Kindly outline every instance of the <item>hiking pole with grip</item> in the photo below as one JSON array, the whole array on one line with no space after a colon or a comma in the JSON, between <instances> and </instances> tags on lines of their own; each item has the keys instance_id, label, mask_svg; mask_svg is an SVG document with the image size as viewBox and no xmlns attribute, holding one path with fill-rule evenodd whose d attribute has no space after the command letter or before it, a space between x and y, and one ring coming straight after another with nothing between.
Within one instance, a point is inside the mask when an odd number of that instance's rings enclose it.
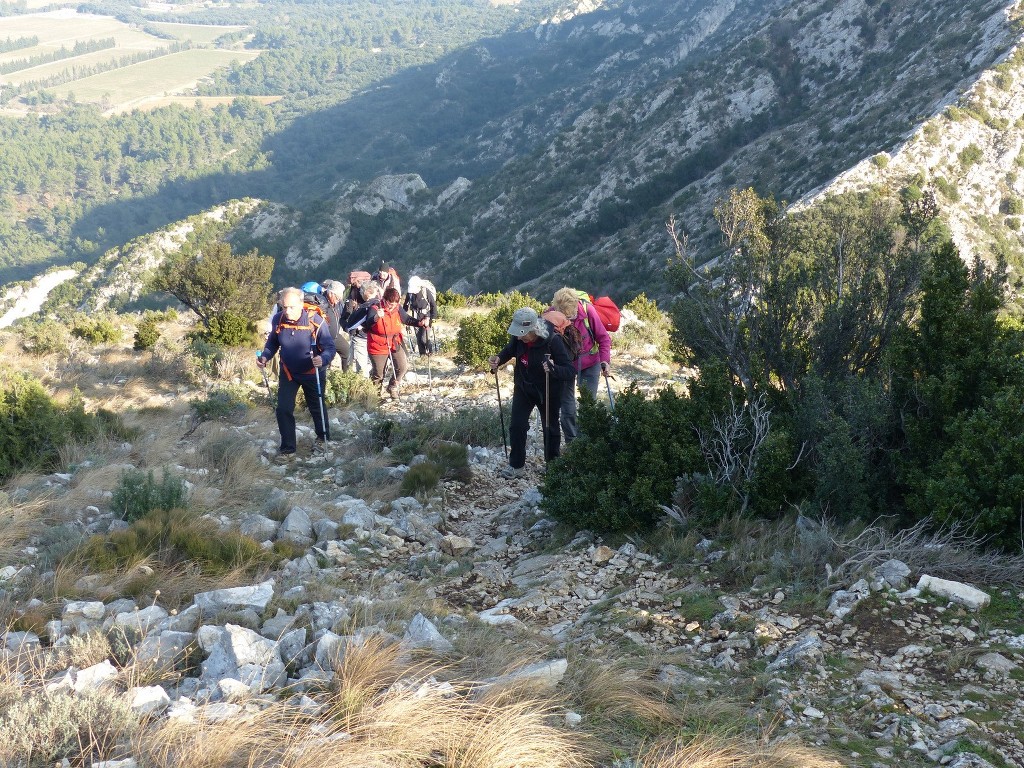
<instances>
[{"instance_id":1,"label":"hiking pole with grip","mask_svg":"<svg viewBox=\"0 0 1024 768\"><path fill-rule=\"evenodd\" d=\"M609 400L610 409L613 414L615 410L615 404L614 399L610 385L610 374L609 374L606 366L602 365L602 373L605 379L607 392Z\"/></svg>"},{"instance_id":2,"label":"hiking pole with grip","mask_svg":"<svg viewBox=\"0 0 1024 768\"><path fill-rule=\"evenodd\" d=\"M325 415L324 396L319 374L319 368L313 364L313 371L316 382L316 389L324 441L329 440L329 426ZM311 341L310 351L311 353L311 366L313 358L317 356L317 340L315 331L311 331L310 335Z\"/></svg>"},{"instance_id":3,"label":"hiking pole with grip","mask_svg":"<svg viewBox=\"0 0 1024 768\"><path fill-rule=\"evenodd\" d=\"M404 337L401 333L390 336L388 347L392 370L392 384L394 387L393 399L400 399L400 386L398 378L397 366L394 358L395 348L398 344L402 344L404 349ZM389 394L391 394L391 384L388 387ZM399 336L402 336L402 341L399 341Z\"/></svg>"},{"instance_id":4,"label":"hiking pole with grip","mask_svg":"<svg viewBox=\"0 0 1024 768\"><path fill-rule=\"evenodd\" d=\"M548 463L549 449L550 413L550 378L549 367L551 359L551 354L545 354L543 366L545 375L544 425L542 425L543 439L543 445L545 465Z\"/></svg>"},{"instance_id":5,"label":"hiking pole with grip","mask_svg":"<svg viewBox=\"0 0 1024 768\"><path fill-rule=\"evenodd\" d=\"M425 328L427 332L426 335L428 344L427 345L427 355L428 381L428 387L432 393L432 380L431 359L434 351L431 338L432 328L432 323Z\"/></svg>"},{"instance_id":6,"label":"hiking pole with grip","mask_svg":"<svg viewBox=\"0 0 1024 768\"><path fill-rule=\"evenodd\" d=\"M267 374L264 365L260 369L262 376L263 382L268 392L268 398L272 398L272 392ZM262 351L256 352L256 356L258 360L262 360Z\"/></svg>"},{"instance_id":7,"label":"hiking pole with grip","mask_svg":"<svg viewBox=\"0 0 1024 768\"><path fill-rule=\"evenodd\" d=\"M502 438L506 461L508 463L508 447L506 435L506 431L501 398L500 387L497 368L493 368L492 372L494 376L495 380L502 433Z\"/></svg>"}]
</instances>

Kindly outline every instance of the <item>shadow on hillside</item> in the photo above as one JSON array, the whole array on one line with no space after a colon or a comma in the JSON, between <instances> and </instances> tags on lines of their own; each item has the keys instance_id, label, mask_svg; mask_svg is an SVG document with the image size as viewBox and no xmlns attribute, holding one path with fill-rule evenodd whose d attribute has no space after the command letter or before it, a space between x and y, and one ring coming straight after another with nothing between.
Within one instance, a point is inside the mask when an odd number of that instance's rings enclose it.
<instances>
[{"instance_id":1,"label":"shadow on hillside","mask_svg":"<svg viewBox=\"0 0 1024 768\"><path fill-rule=\"evenodd\" d=\"M74 223L71 238L98 242L105 250L232 198L255 197L299 207L330 196L333 189L344 180L366 181L386 173L418 173L434 188L461 175L476 179L495 170L507 159L502 155L481 162L475 145L486 123L501 120L550 91L551 70L561 47L540 45L530 33L516 32L463 48L436 62L401 72L337 105L295 118L285 129L267 137L259 150L270 158L269 168L246 173L216 173L196 179L171 180L155 194L144 198L111 202L93 209ZM587 61L566 74L564 67L557 83L564 87L588 76ZM530 150L547 132L532 137L518 136L504 155ZM517 80L516 73L525 68L538 76ZM500 65L482 66L481 56L499 59Z\"/></svg>"}]
</instances>

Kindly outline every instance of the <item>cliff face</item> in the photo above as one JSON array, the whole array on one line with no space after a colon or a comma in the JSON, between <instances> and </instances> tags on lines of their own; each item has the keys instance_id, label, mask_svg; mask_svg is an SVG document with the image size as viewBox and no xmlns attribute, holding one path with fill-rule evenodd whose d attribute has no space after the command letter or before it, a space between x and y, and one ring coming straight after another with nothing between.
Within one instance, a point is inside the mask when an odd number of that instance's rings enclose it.
<instances>
[{"instance_id":1,"label":"cliff face","mask_svg":"<svg viewBox=\"0 0 1024 768\"><path fill-rule=\"evenodd\" d=\"M384 257L465 291L522 287L541 291L568 281L615 293L652 290L650 273L661 268L669 250L662 223L674 212L691 234L691 242L712 256L715 243L709 216L715 199L732 186L750 185L789 201L808 195L851 167L861 168L843 184L880 180L902 184L921 172L925 186L942 175L961 191L946 198L955 232L969 232L980 203L987 212L1009 205L1017 183L1008 179L1019 150L1015 127L1024 90L1016 58L992 70L1015 45L1017 5L1000 0L865 1L652 0L628 3L582 4L524 34L480 43L387 95L389 134L377 143L393 147L373 164L364 162L350 199L366 194L374 176L418 173L429 187L407 197L408 206L386 206L351 220L349 243L319 263L320 271L343 270ZM982 149L982 159L962 162L957 154L973 143ZM968 235L973 247L991 248L992 241ZM960 110L939 116L967 93Z\"/></svg>"}]
</instances>

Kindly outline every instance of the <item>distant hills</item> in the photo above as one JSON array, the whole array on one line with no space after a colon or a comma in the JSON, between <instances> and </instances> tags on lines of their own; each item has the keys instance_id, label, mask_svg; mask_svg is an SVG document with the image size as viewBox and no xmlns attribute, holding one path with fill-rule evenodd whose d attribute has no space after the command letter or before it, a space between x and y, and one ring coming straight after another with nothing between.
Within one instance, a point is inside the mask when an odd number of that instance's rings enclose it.
<instances>
[{"instance_id":1,"label":"distant hills","mask_svg":"<svg viewBox=\"0 0 1024 768\"><path fill-rule=\"evenodd\" d=\"M384 259L460 290L549 289L567 281L626 298L639 290L655 291L669 248L663 222L675 212L703 257L714 257L718 245L709 216L715 200L732 186L751 186L791 202L821 190L842 173L842 184L935 189L953 231L965 250L1022 264L1017 208L1024 193L1015 169L1024 138L1016 125L1024 112L1023 68L1011 52L1020 37L1019 11L1004 0L677 1L587 2L565 7L524 3L488 15L472 4L454 3L433 15L413 3L412 24L393 23L388 5L378 19L359 17L371 32L349 31L347 57L327 54L345 26L336 5L271 6L278 12L247 20L265 54L213 78L201 92L221 95L290 89L285 98L271 106L238 102L224 113L243 129L219 168L214 154L181 172L168 154L161 177L127 193L114 183L102 204L76 208L65 224L49 226L66 245L36 264L94 260L110 246L234 197L266 201L238 227L233 239L240 250L255 246L277 257L281 282L341 275ZM196 20L248 23L221 10L200 12ZM16 222L0 226L0 245L17 233ZM283 9L297 13L295 24L281 24Z\"/></svg>"}]
</instances>

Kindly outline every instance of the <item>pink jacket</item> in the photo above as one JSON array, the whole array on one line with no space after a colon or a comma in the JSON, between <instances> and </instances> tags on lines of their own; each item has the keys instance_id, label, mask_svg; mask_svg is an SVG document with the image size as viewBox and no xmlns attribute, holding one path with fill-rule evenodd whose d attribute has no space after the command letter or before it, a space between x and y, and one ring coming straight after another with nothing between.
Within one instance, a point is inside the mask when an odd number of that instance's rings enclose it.
<instances>
[{"instance_id":1,"label":"pink jacket","mask_svg":"<svg viewBox=\"0 0 1024 768\"><path fill-rule=\"evenodd\" d=\"M610 363L611 338L604 326L596 310L592 304L579 301L578 305L577 316L572 322L580 333L582 352L575 364L576 369L580 371L602 362Z\"/></svg>"}]
</instances>

